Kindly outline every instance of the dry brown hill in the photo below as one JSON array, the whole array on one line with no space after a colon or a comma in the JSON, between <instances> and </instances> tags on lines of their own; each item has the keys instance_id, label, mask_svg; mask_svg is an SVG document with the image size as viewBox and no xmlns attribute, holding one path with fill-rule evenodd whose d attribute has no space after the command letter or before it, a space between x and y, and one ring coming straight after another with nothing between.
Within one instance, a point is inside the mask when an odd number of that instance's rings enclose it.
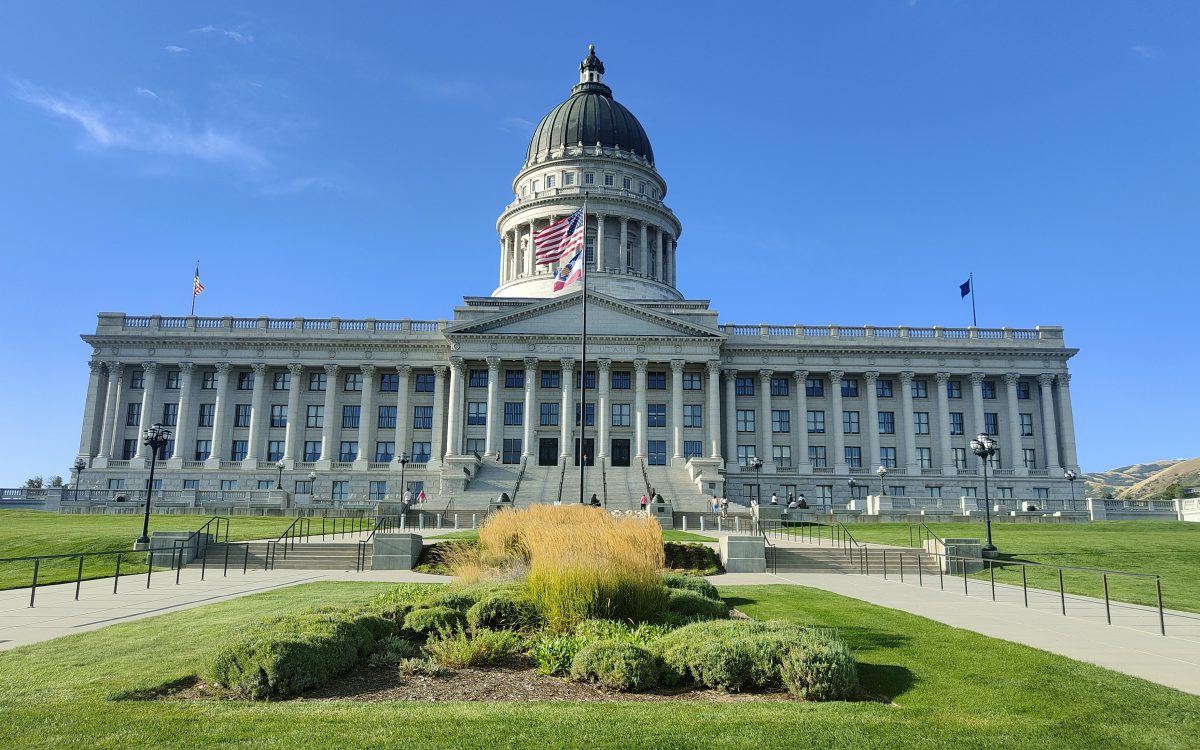
<instances>
[{"instance_id":1,"label":"dry brown hill","mask_svg":"<svg viewBox=\"0 0 1200 750\"><path fill-rule=\"evenodd\" d=\"M1178 460L1162 460L1121 467L1102 472L1091 473L1084 476L1086 495L1090 497L1102 497L1108 492L1114 497L1122 496L1125 491L1178 463Z\"/></svg>"},{"instance_id":2,"label":"dry brown hill","mask_svg":"<svg viewBox=\"0 0 1200 750\"><path fill-rule=\"evenodd\" d=\"M1178 485L1185 489L1190 489L1192 492L1185 492L1185 496L1193 496L1200 495L1200 457L1174 462L1169 466L1137 482L1123 491L1119 497L1130 499L1143 499L1160 497L1173 485Z\"/></svg>"}]
</instances>

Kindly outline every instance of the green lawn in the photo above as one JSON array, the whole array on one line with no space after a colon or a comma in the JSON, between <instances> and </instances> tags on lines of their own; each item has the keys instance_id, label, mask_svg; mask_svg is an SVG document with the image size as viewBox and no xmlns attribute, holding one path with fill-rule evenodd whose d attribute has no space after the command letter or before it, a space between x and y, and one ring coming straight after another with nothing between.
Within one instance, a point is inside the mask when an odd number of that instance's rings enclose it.
<instances>
[{"instance_id":1,"label":"green lawn","mask_svg":"<svg viewBox=\"0 0 1200 750\"><path fill-rule=\"evenodd\" d=\"M1058 565L1100 568L1161 575L1165 607L1200 613L1200 524L1163 521L1101 521L1078 525L993 523L993 540L1001 553L1001 558ZM909 544L909 524L863 524L847 525L856 540L904 546ZM1109 576L1110 594L1114 599L1154 606L1156 598L1153 580ZM1092 596L1102 596L1103 582L1099 574L1065 571L1064 582L1067 592ZM986 538L983 521L976 523L932 523L928 526L940 537ZM1029 586L1056 590L1058 583L1056 571L1028 569ZM1019 565L996 569L997 581L1021 585ZM913 526L913 541L917 543L916 530Z\"/></svg>"},{"instance_id":2,"label":"green lawn","mask_svg":"<svg viewBox=\"0 0 1200 750\"><path fill-rule=\"evenodd\" d=\"M135 539L141 534L143 519L142 515L64 515L42 511L0 510L0 558L7 558L87 552L115 551L132 548ZM229 541L274 538L283 532L295 520L290 517L236 516L230 518ZM201 527L210 517L197 515L152 515L150 519L150 530L193 531ZM75 580L79 560L44 561L39 571L39 584ZM31 585L32 562L16 563L0 563L0 589L18 588ZM115 565L115 556L85 558L84 579L111 576ZM122 559L122 570L132 572L145 563L145 555L131 555ZM310 529L312 533L320 534L320 519L313 518Z\"/></svg>"},{"instance_id":3,"label":"green lawn","mask_svg":"<svg viewBox=\"0 0 1200 750\"><path fill-rule=\"evenodd\" d=\"M667 529L662 532L664 541L691 542L716 542L715 538L692 533ZM474 530L461 530L441 534L436 537L438 539L468 539L473 540L478 539L478 531Z\"/></svg>"},{"instance_id":4,"label":"green lawn","mask_svg":"<svg viewBox=\"0 0 1200 750\"><path fill-rule=\"evenodd\" d=\"M776 703L368 703L340 701L262 703L203 701L138 701L119 698L195 675L236 624L303 607L360 600L388 587L384 584L328 582L290 588L76 635L0 654L0 748L126 749L132 747L179 748L465 748L746 748L980 748L1193 748L1200 725L1200 698L1078 662L816 590L785 586L727 587L721 593L744 612L759 618L784 618L838 629L857 650L863 686L892 703Z\"/></svg>"}]
</instances>

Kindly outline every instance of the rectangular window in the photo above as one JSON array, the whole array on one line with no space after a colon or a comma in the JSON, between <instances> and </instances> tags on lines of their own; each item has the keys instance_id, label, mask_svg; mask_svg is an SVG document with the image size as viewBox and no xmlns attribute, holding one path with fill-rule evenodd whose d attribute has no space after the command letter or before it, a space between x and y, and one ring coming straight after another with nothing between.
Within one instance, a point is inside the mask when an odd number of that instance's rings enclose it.
<instances>
[{"instance_id":1,"label":"rectangular window","mask_svg":"<svg viewBox=\"0 0 1200 750\"><path fill-rule=\"evenodd\" d=\"M399 373L381 373L379 383L379 390L382 392L398 392L399 388Z\"/></svg>"},{"instance_id":2,"label":"rectangular window","mask_svg":"<svg viewBox=\"0 0 1200 750\"><path fill-rule=\"evenodd\" d=\"M885 379L881 378L876 380L876 393L877 397L885 398L889 398L893 397L893 383L891 379Z\"/></svg>"},{"instance_id":3,"label":"rectangular window","mask_svg":"<svg viewBox=\"0 0 1200 750\"><path fill-rule=\"evenodd\" d=\"M556 185L556 177L553 175L547 175L545 179L547 189L548 188L554 188Z\"/></svg>"},{"instance_id":4,"label":"rectangular window","mask_svg":"<svg viewBox=\"0 0 1200 750\"><path fill-rule=\"evenodd\" d=\"M863 468L863 449L856 445L846 445L846 466L855 469Z\"/></svg>"},{"instance_id":5,"label":"rectangular window","mask_svg":"<svg viewBox=\"0 0 1200 750\"><path fill-rule=\"evenodd\" d=\"M432 406L415 406L413 409L413 429L432 429Z\"/></svg>"},{"instance_id":6,"label":"rectangular window","mask_svg":"<svg viewBox=\"0 0 1200 750\"><path fill-rule=\"evenodd\" d=\"M141 403L130 403L127 405L126 426L129 427L136 427L140 426L141 418Z\"/></svg>"},{"instance_id":7,"label":"rectangular window","mask_svg":"<svg viewBox=\"0 0 1200 750\"><path fill-rule=\"evenodd\" d=\"M346 373L344 377L344 391L351 392L361 392L363 387L362 373Z\"/></svg>"},{"instance_id":8,"label":"rectangular window","mask_svg":"<svg viewBox=\"0 0 1200 750\"><path fill-rule=\"evenodd\" d=\"M287 406L283 404L272 404L270 414L270 427L275 428L285 428L287 425Z\"/></svg>"},{"instance_id":9,"label":"rectangular window","mask_svg":"<svg viewBox=\"0 0 1200 750\"><path fill-rule=\"evenodd\" d=\"M647 190L647 183L644 181L639 181L639 185L638 190L639 194L644 195Z\"/></svg>"},{"instance_id":10,"label":"rectangular window","mask_svg":"<svg viewBox=\"0 0 1200 750\"><path fill-rule=\"evenodd\" d=\"M467 425L482 426L486 425L487 421L487 417L486 402L467 402Z\"/></svg>"},{"instance_id":11,"label":"rectangular window","mask_svg":"<svg viewBox=\"0 0 1200 750\"><path fill-rule=\"evenodd\" d=\"M211 440L197 440L195 445L194 460L200 461L208 459L211 454Z\"/></svg>"},{"instance_id":12,"label":"rectangular window","mask_svg":"<svg viewBox=\"0 0 1200 750\"><path fill-rule=\"evenodd\" d=\"M647 465L660 466L666 465L666 440L649 440L647 443Z\"/></svg>"},{"instance_id":13,"label":"rectangular window","mask_svg":"<svg viewBox=\"0 0 1200 750\"><path fill-rule=\"evenodd\" d=\"M895 417L894 412L886 411L882 411L878 413L878 424L879 434L895 434Z\"/></svg>"},{"instance_id":14,"label":"rectangular window","mask_svg":"<svg viewBox=\"0 0 1200 750\"><path fill-rule=\"evenodd\" d=\"M741 396L754 396L754 382L753 378L747 377L737 377L735 380L735 394Z\"/></svg>"},{"instance_id":15,"label":"rectangular window","mask_svg":"<svg viewBox=\"0 0 1200 750\"><path fill-rule=\"evenodd\" d=\"M175 439L168 439L162 449L159 458L164 459L168 459L174 457L175 445Z\"/></svg>"},{"instance_id":16,"label":"rectangular window","mask_svg":"<svg viewBox=\"0 0 1200 750\"><path fill-rule=\"evenodd\" d=\"M981 385L981 393L983 399L996 399L996 381L984 380Z\"/></svg>"},{"instance_id":17,"label":"rectangular window","mask_svg":"<svg viewBox=\"0 0 1200 750\"><path fill-rule=\"evenodd\" d=\"M848 378L842 380L841 387L841 393L843 397L859 397L859 386L857 378Z\"/></svg>"},{"instance_id":18,"label":"rectangular window","mask_svg":"<svg viewBox=\"0 0 1200 750\"><path fill-rule=\"evenodd\" d=\"M583 175L583 185L593 185L595 181L595 174L591 172L585 172Z\"/></svg>"},{"instance_id":19,"label":"rectangular window","mask_svg":"<svg viewBox=\"0 0 1200 750\"><path fill-rule=\"evenodd\" d=\"M930 434L929 412L913 412L914 422L914 434L921 435L926 435Z\"/></svg>"},{"instance_id":20,"label":"rectangular window","mask_svg":"<svg viewBox=\"0 0 1200 750\"><path fill-rule=\"evenodd\" d=\"M368 499L374 501L381 501L386 499L387 493L387 480L372 480L369 484L369 492Z\"/></svg>"},{"instance_id":21,"label":"rectangular window","mask_svg":"<svg viewBox=\"0 0 1200 750\"><path fill-rule=\"evenodd\" d=\"M281 460L283 456L285 445L285 441L281 440L273 440L268 442L267 455L267 460L273 462Z\"/></svg>"},{"instance_id":22,"label":"rectangular window","mask_svg":"<svg viewBox=\"0 0 1200 750\"><path fill-rule=\"evenodd\" d=\"M202 373L201 382L201 390L216 390L218 383L218 374L214 371L206 371Z\"/></svg>"},{"instance_id":23,"label":"rectangular window","mask_svg":"<svg viewBox=\"0 0 1200 750\"><path fill-rule=\"evenodd\" d=\"M778 469L790 470L792 467L792 458L790 446L784 445L772 445L772 461Z\"/></svg>"},{"instance_id":24,"label":"rectangular window","mask_svg":"<svg viewBox=\"0 0 1200 750\"><path fill-rule=\"evenodd\" d=\"M1038 468L1036 458L1036 449L1026 448L1023 451L1023 457L1024 467L1028 469L1034 469Z\"/></svg>"},{"instance_id":25,"label":"rectangular window","mask_svg":"<svg viewBox=\"0 0 1200 750\"><path fill-rule=\"evenodd\" d=\"M471 454L480 455L486 450L486 440L482 438L467 438L465 452L469 455Z\"/></svg>"},{"instance_id":26,"label":"rectangular window","mask_svg":"<svg viewBox=\"0 0 1200 750\"><path fill-rule=\"evenodd\" d=\"M622 184L624 190L630 190L632 186L632 182L631 178L627 176L622 178Z\"/></svg>"},{"instance_id":27,"label":"rectangular window","mask_svg":"<svg viewBox=\"0 0 1200 750\"><path fill-rule=\"evenodd\" d=\"M807 432L811 434L819 434L825 432L825 413L821 410L809 410L807 413Z\"/></svg>"},{"instance_id":28,"label":"rectangular window","mask_svg":"<svg viewBox=\"0 0 1200 750\"><path fill-rule=\"evenodd\" d=\"M231 443L230 460L235 461L241 461L245 459L247 454L248 442L247 440L233 440Z\"/></svg>"},{"instance_id":29,"label":"rectangular window","mask_svg":"<svg viewBox=\"0 0 1200 750\"><path fill-rule=\"evenodd\" d=\"M683 428L699 428L703 427L703 423L702 412L703 408L701 404L683 404Z\"/></svg>"},{"instance_id":30,"label":"rectangular window","mask_svg":"<svg viewBox=\"0 0 1200 750\"><path fill-rule=\"evenodd\" d=\"M997 490L999 494L999 499L1013 499L1013 487L999 487Z\"/></svg>"},{"instance_id":31,"label":"rectangular window","mask_svg":"<svg viewBox=\"0 0 1200 750\"><path fill-rule=\"evenodd\" d=\"M519 426L523 424L523 403L519 402L504 402L504 411L503 424L509 426Z\"/></svg>"},{"instance_id":32,"label":"rectangular window","mask_svg":"<svg viewBox=\"0 0 1200 750\"><path fill-rule=\"evenodd\" d=\"M703 441L684 441L684 459L699 458L703 456Z\"/></svg>"},{"instance_id":33,"label":"rectangular window","mask_svg":"<svg viewBox=\"0 0 1200 750\"><path fill-rule=\"evenodd\" d=\"M860 434L860 413L857 411L843 411L843 432L846 434Z\"/></svg>"},{"instance_id":34,"label":"rectangular window","mask_svg":"<svg viewBox=\"0 0 1200 750\"><path fill-rule=\"evenodd\" d=\"M505 379L504 388L524 388L524 371L519 369L509 369L505 371Z\"/></svg>"},{"instance_id":35,"label":"rectangular window","mask_svg":"<svg viewBox=\"0 0 1200 750\"><path fill-rule=\"evenodd\" d=\"M596 372L593 370L588 370L586 374L587 389L592 390L596 389ZM581 376L581 371L575 371L574 388L579 390L580 386Z\"/></svg>"},{"instance_id":36,"label":"rectangular window","mask_svg":"<svg viewBox=\"0 0 1200 750\"><path fill-rule=\"evenodd\" d=\"M136 454L138 439L123 439L123 446L121 456L122 460L132 460Z\"/></svg>"},{"instance_id":37,"label":"rectangular window","mask_svg":"<svg viewBox=\"0 0 1200 750\"><path fill-rule=\"evenodd\" d=\"M360 410L360 405L343 405L342 428L355 429L359 427L361 413Z\"/></svg>"},{"instance_id":38,"label":"rectangular window","mask_svg":"<svg viewBox=\"0 0 1200 750\"><path fill-rule=\"evenodd\" d=\"M223 491L237 491L237 480L225 479L220 481L220 489Z\"/></svg>"},{"instance_id":39,"label":"rectangular window","mask_svg":"<svg viewBox=\"0 0 1200 750\"><path fill-rule=\"evenodd\" d=\"M254 372L237 372L237 390L246 391L252 390L254 386Z\"/></svg>"},{"instance_id":40,"label":"rectangular window","mask_svg":"<svg viewBox=\"0 0 1200 750\"><path fill-rule=\"evenodd\" d=\"M665 371L652 371L647 373L647 390L666 390L667 379Z\"/></svg>"},{"instance_id":41,"label":"rectangular window","mask_svg":"<svg viewBox=\"0 0 1200 750\"><path fill-rule=\"evenodd\" d=\"M993 470L1002 468L1001 451L998 447L992 456L988 458L988 467Z\"/></svg>"},{"instance_id":42,"label":"rectangular window","mask_svg":"<svg viewBox=\"0 0 1200 750\"><path fill-rule=\"evenodd\" d=\"M341 441L339 448L339 460L342 462L349 462L353 461L357 458L358 448L358 441Z\"/></svg>"},{"instance_id":43,"label":"rectangular window","mask_svg":"<svg viewBox=\"0 0 1200 750\"><path fill-rule=\"evenodd\" d=\"M819 377L811 377L806 380L805 390L806 388L806 395L810 397L822 397L824 393L823 379Z\"/></svg>"},{"instance_id":44,"label":"rectangular window","mask_svg":"<svg viewBox=\"0 0 1200 750\"><path fill-rule=\"evenodd\" d=\"M594 426L595 422L595 403L593 402L587 404L587 426ZM575 424L577 427L580 423L580 416L581 404L577 403L575 405Z\"/></svg>"},{"instance_id":45,"label":"rectangular window","mask_svg":"<svg viewBox=\"0 0 1200 750\"><path fill-rule=\"evenodd\" d=\"M486 387L488 384L488 377L489 371L486 369L470 369L468 376L468 387Z\"/></svg>"},{"instance_id":46,"label":"rectangular window","mask_svg":"<svg viewBox=\"0 0 1200 750\"><path fill-rule=\"evenodd\" d=\"M685 372L683 375L683 390L702 390L701 377L699 373L691 373Z\"/></svg>"},{"instance_id":47,"label":"rectangular window","mask_svg":"<svg viewBox=\"0 0 1200 750\"><path fill-rule=\"evenodd\" d=\"M738 445L737 450L738 462L740 466L748 466L750 463L750 459L756 457L756 446L752 445Z\"/></svg>"},{"instance_id":48,"label":"rectangular window","mask_svg":"<svg viewBox=\"0 0 1200 750\"><path fill-rule=\"evenodd\" d=\"M273 374L272 388L276 391L285 391L290 389L291 381L291 373L286 371L284 372L277 372Z\"/></svg>"},{"instance_id":49,"label":"rectangular window","mask_svg":"<svg viewBox=\"0 0 1200 750\"><path fill-rule=\"evenodd\" d=\"M555 402L541 402L539 405L539 422L540 426L557 426L559 423L559 404Z\"/></svg>"},{"instance_id":50,"label":"rectangular window","mask_svg":"<svg viewBox=\"0 0 1200 750\"><path fill-rule=\"evenodd\" d=\"M739 432L755 432L755 410L736 410L736 430Z\"/></svg>"},{"instance_id":51,"label":"rectangular window","mask_svg":"<svg viewBox=\"0 0 1200 750\"><path fill-rule=\"evenodd\" d=\"M647 405L647 427L665 427L666 423L666 403L652 403Z\"/></svg>"},{"instance_id":52,"label":"rectangular window","mask_svg":"<svg viewBox=\"0 0 1200 750\"><path fill-rule=\"evenodd\" d=\"M949 435L964 435L964 414L960 412L949 412Z\"/></svg>"},{"instance_id":53,"label":"rectangular window","mask_svg":"<svg viewBox=\"0 0 1200 750\"><path fill-rule=\"evenodd\" d=\"M331 498L335 500L343 500L347 499L349 482L345 480L337 480L331 482Z\"/></svg>"},{"instance_id":54,"label":"rectangular window","mask_svg":"<svg viewBox=\"0 0 1200 750\"><path fill-rule=\"evenodd\" d=\"M572 186L574 183L574 173L566 172L562 174L563 180L563 186Z\"/></svg>"},{"instance_id":55,"label":"rectangular window","mask_svg":"<svg viewBox=\"0 0 1200 750\"><path fill-rule=\"evenodd\" d=\"M397 424L397 411L398 407L383 405L378 407L377 420L377 427L381 429L394 429Z\"/></svg>"},{"instance_id":56,"label":"rectangular window","mask_svg":"<svg viewBox=\"0 0 1200 750\"><path fill-rule=\"evenodd\" d=\"M1033 488L1034 494L1034 498L1044 500L1049 499L1049 488L1044 488L1036 487Z\"/></svg>"},{"instance_id":57,"label":"rectangular window","mask_svg":"<svg viewBox=\"0 0 1200 750\"><path fill-rule=\"evenodd\" d=\"M880 465L887 468L897 468L896 448L894 447L880 447Z\"/></svg>"},{"instance_id":58,"label":"rectangular window","mask_svg":"<svg viewBox=\"0 0 1200 750\"><path fill-rule=\"evenodd\" d=\"M771 396L776 397L785 397L789 396L789 379L785 377L776 378L772 377L770 382Z\"/></svg>"},{"instance_id":59,"label":"rectangular window","mask_svg":"<svg viewBox=\"0 0 1200 750\"><path fill-rule=\"evenodd\" d=\"M932 457L931 448L927 447L918 447L916 450L916 454L919 466L923 469L932 468Z\"/></svg>"},{"instance_id":60,"label":"rectangular window","mask_svg":"<svg viewBox=\"0 0 1200 750\"><path fill-rule=\"evenodd\" d=\"M612 404L611 409L612 419L611 424L615 427L630 427L630 404Z\"/></svg>"},{"instance_id":61,"label":"rectangular window","mask_svg":"<svg viewBox=\"0 0 1200 750\"><path fill-rule=\"evenodd\" d=\"M414 441L411 445L411 455L413 464L425 464L429 462L431 455L431 442Z\"/></svg>"},{"instance_id":62,"label":"rectangular window","mask_svg":"<svg viewBox=\"0 0 1200 750\"><path fill-rule=\"evenodd\" d=\"M989 435L999 435L998 420L998 413L984 413L984 432Z\"/></svg>"},{"instance_id":63,"label":"rectangular window","mask_svg":"<svg viewBox=\"0 0 1200 750\"><path fill-rule=\"evenodd\" d=\"M178 403L164 403L163 407L161 424L165 426L172 427L177 425L178 413Z\"/></svg>"},{"instance_id":64,"label":"rectangular window","mask_svg":"<svg viewBox=\"0 0 1200 750\"><path fill-rule=\"evenodd\" d=\"M928 381L924 379L915 379L911 381L911 390L913 398L928 398Z\"/></svg>"},{"instance_id":65,"label":"rectangular window","mask_svg":"<svg viewBox=\"0 0 1200 750\"><path fill-rule=\"evenodd\" d=\"M313 462L319 460L321 449L321 441L305 441L304 460L306 462Z\"/></svg>"},{"instance_id":66,"label":"rectangular window","mask_svg":"<svg viewBox=\"0 0 1200 750\"><path fill-rule=\"evenodd\" d=\"M323 428L324 407L321 405L308 405L306 408L306 428Z\"/></svg>"},{"instance_id":67,"label":"rectangular window","mask_svg":"<svg viewBox=\"0 0 1200 750\"><path fill-rule=\"evenodd\" d=\"M815 468L827 468L826 446L809 446L808 452L810 464Z\"/></svg>"},{"instance_id":68,"label":"rectangular window","mask_svg":"<svg viewBox=\"0 0 1200 750\"><path fill-rule=\"evenodd\" d=\"M195 479L184 479L182 487L185 490L194 490L199 489L199 480Z\"/></svg>"},{"instance_id":69,"label":"rectangular window","mask_svg":"<svg viewBox=\"0 0 1200 750\"><path fill-rule=\"evenodd\" d=\"M626 390L631 388L631 381L630 372L626 371L612 371L611 376L611 387L615 390Z\"/></svg>"},{"instance_id":70,"label":"rectangular window","mask_svg":"<svg viewBox=\"0 0 1200 750\"><path fill-rule=\"evenodd\" d=\"M212 427L214 423L215 411L215 404L211 403L207 404L203 403L199 405L198 420L198 426L203 427Z\"/></svg>"},{"instance_id":71,"label":"rectangular window","mask_svg":"<svg viewBox=\"0 0 1200 750\"><path fill-rule=\"evenodd\" d=\"M309 381L308 390L311 392L322 392L326 390L327 376L326 372L313 372L309 374Z\"/></svg>"},{"instance_id":72,"label":"rectangular window","mask_svg":"<svg viewBox=\"0 0 1200 750\"><path fill-rule=\"evenodd\" d=\"M504 438L502 448L502 463L507 464L516 464L520 463L522 452L522 439L518 438Z\"/></svg>"},{"instance_id":73,"label":"rectangular window","mask_svg":"<svg viewBox=\"0 0 1200 750\"><path fill-rule=\"evenodd\" d=\"M948 398L954 399L958 399L962 398L962 386L960 380L948 380L946 385Z\"/></svg>"},{"instance_id":74,"label":"rectangular window","mask_svg":"<svg viewBox=\"0 0 1200 750\"><path fill-rule=\"evenodd\" d=\"M790 410L772 410L771 415L772 433L790 433Z\"/></svg>"},{"instance_id":75,"label":"rectangular window","mask_svg":"<svg viewBox=\"0 0 1200 750\"><path fill-rule=\"evenodd\" d=\"M1028 400L1031 398L1030 393L1030 385L1028 381L1020 381L1019 379L1016 385L1017 396L1018 400Z\"/></svg>"},{"instance_id":76,"label":"rectangular window","mask_svg":"<svg viewBox=\"0 0 1200 750\"><path fill-rule=\"evenodd\" d=\"M419 373L415 375L414 384L414 390L419 393L426 392L433 393L435 389L435 376L431 373Z\"/></svg>"},{"instance_id":77,"label":"rectangular window","mask_svg":"<svg viewBox=\"0 0 1200 750\"><path fill-rule=\"evenodd\" d=\"M166 375L166 379L165 390L180 390L181 386L180 381L180 370L169 370Z\"/></svg>"},{"instance_id":78,"label":"rectangular window","mask_svg":"<svg viewBox=\"0 0 1200 750\"><path fill-rule=\"evenodd\" d=\"M1021 436L1026 437L1033 436L1033 417L1032 413L1019 413Z\"/></svg>"},{"instance_id":79,"label":"rectangular window","mask_svg":"<svg viewBox=\"0 0 1200 750\"><path fill-rule=\"evenodd\" d=\"M942 495L942 488L939 486L927 486L926 488L929 497L934 498L940 498Z\"/></svg>"},{"instance_id":80,"label":"rectangular window","mask_svg":"<svg viewBox=\"0 0 1200 750\"><path fill-rule=\"evenodd\" d=\"M294 494L299 495L312 495L313 489L313 482L310 480L297 480L294 484L295 490Z\"/></svg>"},{"instance_id":81,"label":"rectangular window","mask_svg":"<svg viewBox=\"0 0 1200 750\"><path fill-rule=\"evenodd\" d=\"M962 487L961 492L963 497L968 497L973 498L977 497L977 487Z\"/></svg>"},{"instance_id":82,"label":"rectangular window","mask_svg":"<svg viewBox=\"0 0 1200 750\"><path fill-rule=\"evenodd\" d=\"M137 370L132 372L130 382L130 390L137 390L144 389L144 377L145 375L144 370Z\"/></svg>"},{"instance_id":83,"label":"rectangular window","mask_svg":"<svg viewBox=\"0 0 1200 750\"><path fill-rule=\"evenodd\" d=\"M394 441L377 441L375 449L374 462L389 462L393 460L395 452L395 445Z\"/></svg>"},{"instance_id":84,"label":"rectangular window","mask_svg":"<svg viewBox=\"0 0 1200 750\"><path fill-rule=\"evenodd\" d=\"M603 179L604 185L610 187L614 186L614 175L610 174L604 174Z\"/></svg>"},{"instance_id":85,"label":"rectangular window","mask_svg":"<svg viewBox=\"0 0 1200 750\"><path fill-rule=\"evenodd\" d=\"M556 389L561 387L561 372L556 370L543 370L540 374L541 387L546 388L552 388Z\"/></svg>"},{"instance_id":86,"label":"rectangular window","mask_svg":"<svg viewBox=\"0 0 1200 750\"><path fill-rule=\"evenodd\" d=\"M235 428L247 428L250 426L251 414L251 404L235 404L234 425Z\"/></svg>"},{"instance_id":87,"label":"rectangular window","mask_svg":"<svg viewBox=\"0 0 1200 750\"><path fill-rule=\"evenodd\" d=\"M952 448L954 456L954 465L956 469L967 469L967 456L965 448L956 448Z\"/></svg>"}]
</instances>

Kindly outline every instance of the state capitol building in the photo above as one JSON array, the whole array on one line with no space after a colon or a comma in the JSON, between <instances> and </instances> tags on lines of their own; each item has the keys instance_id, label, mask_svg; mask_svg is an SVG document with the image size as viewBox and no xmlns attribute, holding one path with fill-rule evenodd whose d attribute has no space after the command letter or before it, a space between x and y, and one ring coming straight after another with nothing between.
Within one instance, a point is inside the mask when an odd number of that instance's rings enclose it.
<instances>
[{"instance_id":1,"label":"state capitol building","mask_svg":"<svg viewBox=\"0 0 1200 750\"><path fill-rule=\"evenodd\" d=\"M147 484L150 457L139 436L153 422L173 433L156 466L155 503L193 505L218 502L285 507L330 505L367 508L423 487L435 509L484 507L502 491L522 502L578 499L580 458L588 462L585 491L623 508L653 485L678 507L704 507L709 496L726 492L732 502L803 493L812 505L860 507L867 494L955 500L983 495L980 466L968 443L977 432L992 435L999 447L987 470L992 497L1035 500L1068 496L1064 470L1078 470L1067 361L1077 351L1066 347L1061 326L1030 329L722 323L708 300L686 297L676 286L683 223L666 204L667 186L643 126L604 82L604 66L592 50L580 65L579 83L538 123L498 221L499 285L487 296L466 296L448 320L190 317L101 312L95 332L82 337L93 349L79 452L89 495L139 494ZM554 266L535 266L531 235L580 207L587 192L588 359L580 364L581 288L551 293Z\"/></svg>"}]
</instances>

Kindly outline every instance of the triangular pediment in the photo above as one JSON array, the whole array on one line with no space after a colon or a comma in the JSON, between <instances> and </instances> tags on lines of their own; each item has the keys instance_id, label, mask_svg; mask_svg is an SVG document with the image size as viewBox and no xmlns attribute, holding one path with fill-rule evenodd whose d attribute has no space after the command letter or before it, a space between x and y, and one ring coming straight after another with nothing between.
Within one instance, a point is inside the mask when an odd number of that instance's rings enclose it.
<instances>
[{"instance_id":1,"label":"triangular pediment","mask_svg":"<svg viewBox=\"0 0 1200 750\"><path fill-rule=\"evenodd\" d=\"M725 337L720 331L618 299L588 291L587 325L589 337L713 338L718 339ZM560 337L579 336L581 328L582 292L576 292L553 299L531 303L527 306L483 319L446 326L445 335L491 335Z\"/></svg>"}]
</instances>

